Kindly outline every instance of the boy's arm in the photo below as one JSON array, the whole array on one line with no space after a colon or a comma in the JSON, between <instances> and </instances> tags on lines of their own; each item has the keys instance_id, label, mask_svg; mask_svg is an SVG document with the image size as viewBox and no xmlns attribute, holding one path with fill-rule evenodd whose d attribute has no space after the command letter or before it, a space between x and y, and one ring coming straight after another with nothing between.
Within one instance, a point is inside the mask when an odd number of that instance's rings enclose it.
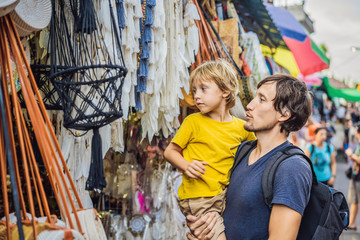
<instances>
[{"instance_id":1,"label":"boy's arm","mask_svg":"<svg viewBox=\"0 0 360 240\"><path fill-rule=\"evenodd\" d=\"M201 178L203 173L204 175L206 170L204 166L208 164L205 162L194 160L191 162L187 161L181 154L182 148L176 144L172 142L171 142L165 150L164 155L168 162L169 162L175 167L181 170L188 176L191 178Z\"/></svg>"}]
</instances>

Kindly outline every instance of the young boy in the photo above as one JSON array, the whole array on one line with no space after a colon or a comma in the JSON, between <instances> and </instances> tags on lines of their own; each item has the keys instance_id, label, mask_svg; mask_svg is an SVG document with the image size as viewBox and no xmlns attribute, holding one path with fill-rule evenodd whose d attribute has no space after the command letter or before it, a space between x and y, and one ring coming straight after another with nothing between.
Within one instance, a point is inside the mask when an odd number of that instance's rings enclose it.
<instances>
[{"instance_id":1,"label":"young boy","mask_svg":"<svg viewBox=\"0 0 360 240\"><path fill-rule=\"evenodd\" d=\"M174 166L183 171L183 180L178 192L180 200L180 209L185 216L190 214L197 216L201 216L209 212L215 212L219 217L216 224L216 233L212 239L226 239L224 231L223 219L221 217L225 207L225 202L226 186L228 185L230 176L230 170L233 164L236 151L241 142L255 139L255 135L251 132L246 131L243 127L244 121L232 116L229 109L235 105L235 96L238 86L236 74L231 65L224 60L220 59L219 60L207 62L197 68L191 73L190 80L190 87L196 105L200 112L189 115L183 122L172 141L166 149L164 154L166 159Z\"/></svg>"}]
</instances>

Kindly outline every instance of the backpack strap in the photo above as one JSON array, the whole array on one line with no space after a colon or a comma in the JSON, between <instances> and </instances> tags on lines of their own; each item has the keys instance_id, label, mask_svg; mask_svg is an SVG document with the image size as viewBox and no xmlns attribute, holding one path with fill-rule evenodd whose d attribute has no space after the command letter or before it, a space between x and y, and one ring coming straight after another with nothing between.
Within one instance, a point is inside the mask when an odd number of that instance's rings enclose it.
<instances>
[{"instance_id":1,"label":"backpack strap","mask_svg":"<svg viewBox=\"0 0 360 240\"><path fill-rule=\"evenodd\" d=\"M311 157L315 150L315 146L316 145L312 144L311 145L310 157Z\"/></svg>"},{"instance_id":2,"label":"backpack strap","mask_svg":"<svg viewBox=\"0 0 360 240\"><path fill-rule=\"evenodd\" d=\"M246 141L241 143L237 150L235 157L233 166L231 170L231 173L236 167L249 152L252 149L257 145L257 140L252 140L254 141Z\"/></svg>"},{"instance_id":3,"label":"backpack strap","mask_svg":"<svg viewBox=\"0 0 360 240\"><path fill-rule=\"evenodd\" d=\"M331 153L330 144L326 142L327 147L327 151L331 156Z\"/></svg>"},{"instance_id":4,"label":"backpack strap","mask_svg":"<svg viewBox=\"0 0 360 240\"><path fill-rule=\"evenodd\" d=\"M271 204L273 197L273 187L275 178L275 174L278 167L284 160L292 156L297 155L301 156L302 157L307 161L311 168L313 180L312 184L318 184L317 179L314 171L312 162L311 161L304 153L301 149L296 146L292 145L289 146L277 152L269 161L266 166L262 176L262 182L261 182L264 199L266 205L271 209Z\"/></svg>"}]
</instances>

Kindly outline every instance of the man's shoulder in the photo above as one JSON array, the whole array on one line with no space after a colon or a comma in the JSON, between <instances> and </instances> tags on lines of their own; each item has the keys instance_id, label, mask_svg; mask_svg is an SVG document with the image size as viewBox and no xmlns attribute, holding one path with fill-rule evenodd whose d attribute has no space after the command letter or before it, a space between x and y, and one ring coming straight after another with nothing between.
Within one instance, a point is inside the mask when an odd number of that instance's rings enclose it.
<instances>
[{"instance_id":1,"label":"man's shoulder","mask_svg":"<svg viewBox=\"0 0 360 240\"><path fill-rule=\"evenodd\" d=\"M298 155L297 154L295 155L290 156L283 161L279 166L279 171L285 171L294 175L304 175L310 177L312 176L311 168L309 163L305 158L304 156Z\"/></svg>"}]
</instances>

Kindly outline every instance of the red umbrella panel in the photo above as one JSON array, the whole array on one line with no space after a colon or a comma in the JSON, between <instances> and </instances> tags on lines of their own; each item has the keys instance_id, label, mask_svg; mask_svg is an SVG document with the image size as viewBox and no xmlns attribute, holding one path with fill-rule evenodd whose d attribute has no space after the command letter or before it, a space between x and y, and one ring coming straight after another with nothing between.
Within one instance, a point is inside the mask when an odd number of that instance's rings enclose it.
<instances>
[{"instance_id":1,"label":"red umbrella panel","mask_svg":"<svg viewBox=\"0 0 360 240\"><path fill-rule=\"evenodd\" d=\"M313 45L318 48L311 40L308 36L303 42L284 36L283 38L288 47L292 52L301 73L305 76L329 68L329 60L321 58L317 51L315 51L319 49L313 49Z\"/></svg>"},{"instance_id":2,"label":"red umbrella panel","mask_svg":"<svg viewBox=\"0 0 360 240\"><path fill-rule=\"evenodd\" d=\"M277 7L273 5L268 3L264 3L273 21L276 26L280 31L283 38L288 47L292 53L297 64L301 74L305 76L329 68L329 60L324 53L310 38L307 33L302 26L291 13L287 10L281 7Z\"/></svg>"}]
</instances>

